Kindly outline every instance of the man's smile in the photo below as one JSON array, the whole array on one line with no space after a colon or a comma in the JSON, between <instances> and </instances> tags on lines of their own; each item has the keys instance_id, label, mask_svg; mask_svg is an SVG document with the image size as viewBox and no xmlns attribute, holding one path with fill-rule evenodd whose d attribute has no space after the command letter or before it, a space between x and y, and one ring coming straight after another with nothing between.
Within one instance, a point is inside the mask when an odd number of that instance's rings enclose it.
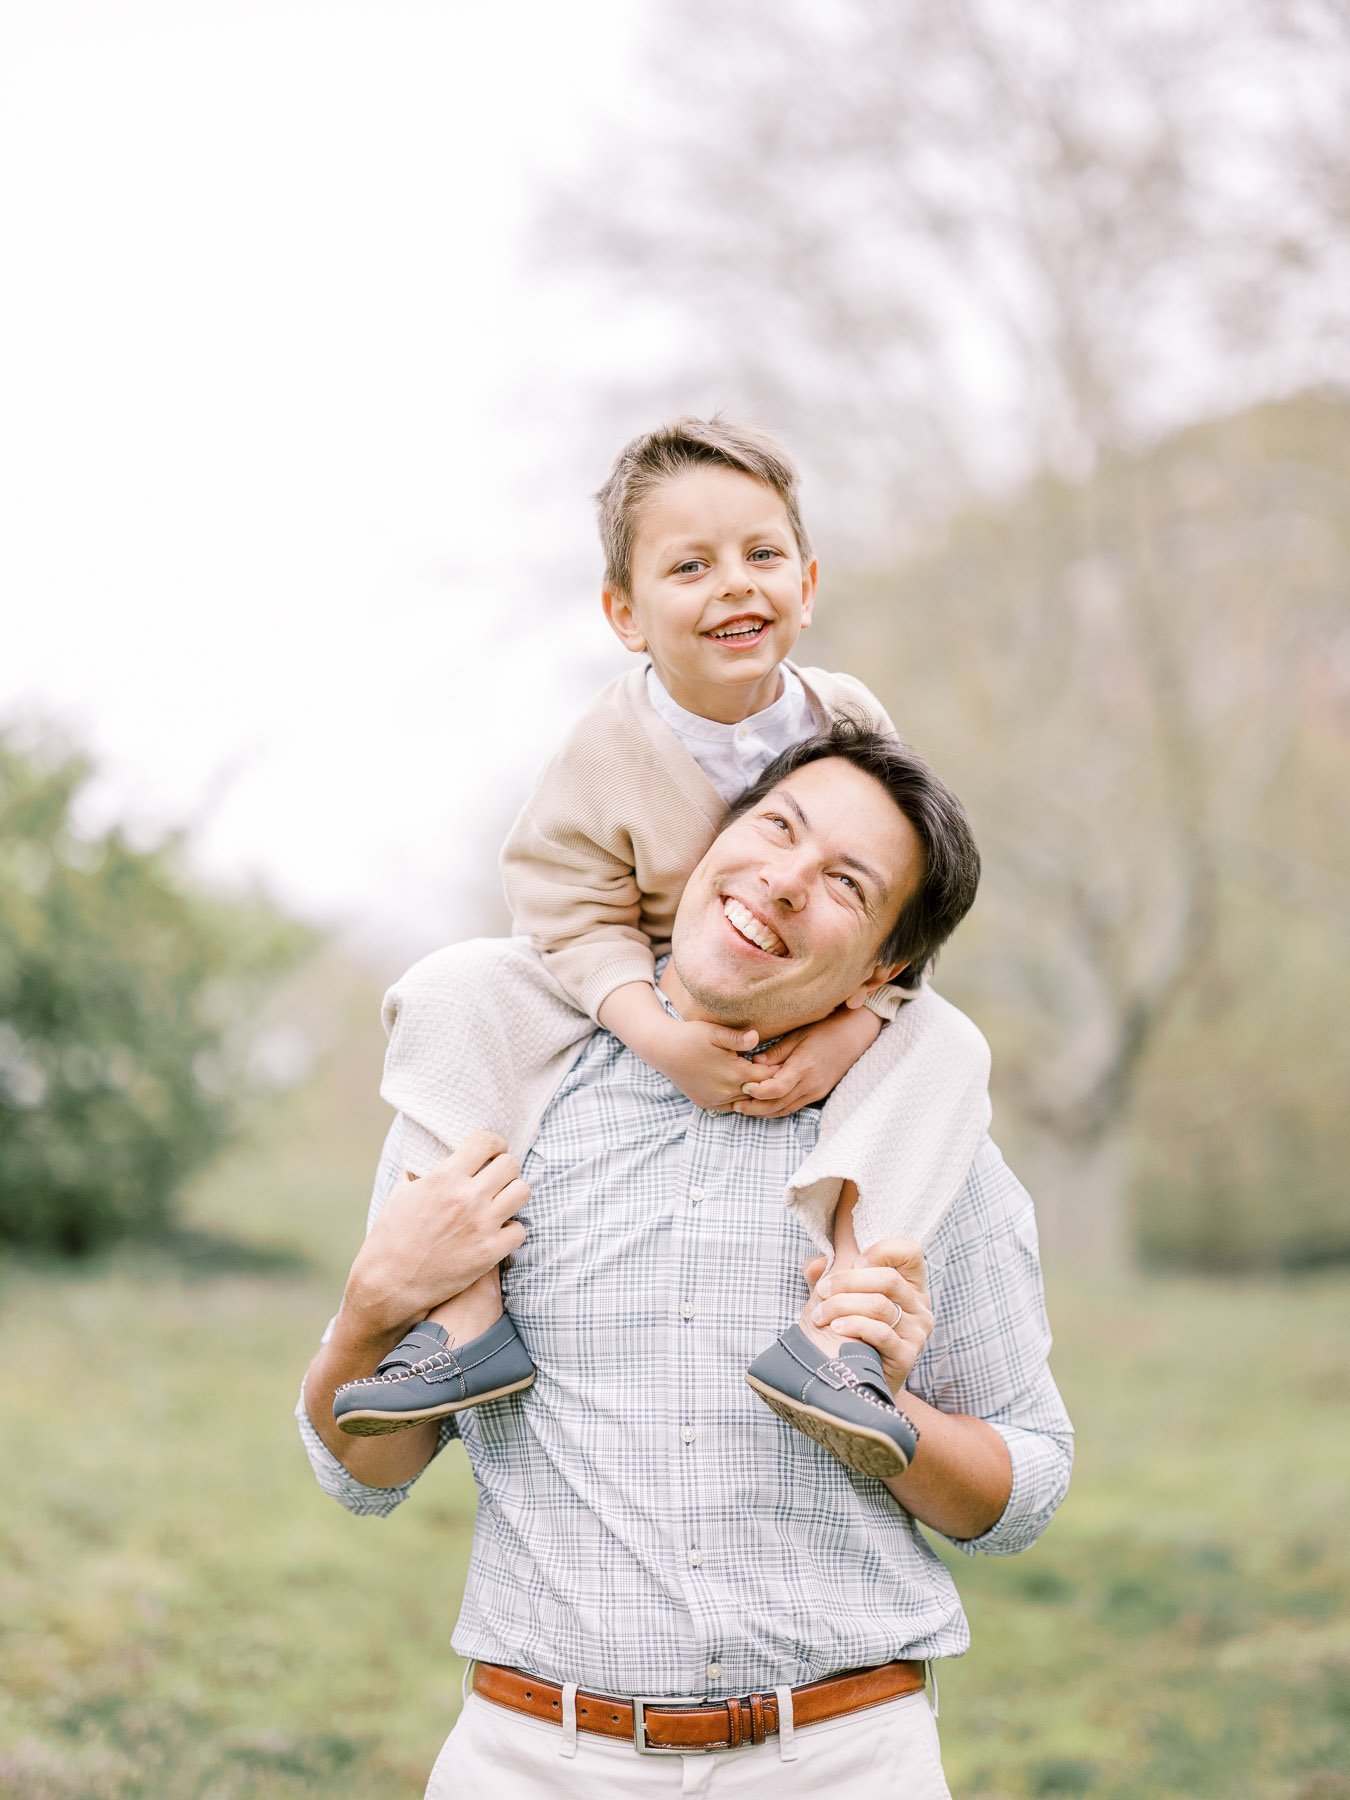
<instances>
[{"instance_id":1,"label":"man's smile","mask_svg":"<svg viewBox=\"0 0 1350 1800\"><path fill-rule=\"evenodd\" d=\"M787 947L775 931L746 905L734 896L724 895L722 899L722 910L728 922L739 937L769 955L781 958L790 956Z\"/></svg>"}]
</instances>

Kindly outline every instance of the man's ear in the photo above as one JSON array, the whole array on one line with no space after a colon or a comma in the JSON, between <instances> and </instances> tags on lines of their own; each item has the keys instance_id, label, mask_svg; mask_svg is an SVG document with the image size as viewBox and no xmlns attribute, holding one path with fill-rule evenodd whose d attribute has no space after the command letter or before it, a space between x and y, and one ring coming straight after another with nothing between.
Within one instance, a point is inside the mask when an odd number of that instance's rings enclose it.
<instances>
[{"instance_id":1,"label":"man's ear","mask_svg":"<svg viewBox=\"0 0 1350 1800\"><path fill-rule=\"evenodd\" d=\"M843 1003L845 1007L856 1010L863 1007L871 995L892 981L909 966L906 961L898 964L888 965L877 964L872 973Z\"/></svg>"},{"instance_id":2,"label":"man's ear","mask_svg":"<svg viewBox=\"0 0 1350 1800\"><path fill-rule=\"evenodd\" d=\"M629 651L638 653L646 650L646 639L638 625L629 597L618 590L605 588L602 592L602 604L605 615L612 629Z\"/></svg>"}]
</instances>

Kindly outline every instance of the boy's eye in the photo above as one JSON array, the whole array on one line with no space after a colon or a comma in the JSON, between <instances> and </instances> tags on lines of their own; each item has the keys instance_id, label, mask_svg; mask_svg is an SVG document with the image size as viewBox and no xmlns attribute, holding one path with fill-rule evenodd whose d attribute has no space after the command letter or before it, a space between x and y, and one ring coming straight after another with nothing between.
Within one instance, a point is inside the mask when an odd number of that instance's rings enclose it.
<instances>
[{"instance_id":1,"label":"boy's eye","mask_svg":"<svg viewBox=\"0 0 1350 1800\"><path fill-rule=\"evenodd\" d=\"M759 547L751 553L750 560L775 560L781 553L773 547Z\"/></svg>"},{"instance_id":2,"label":"boy's eye","mask_svg":"<svg viewBox=\"0 0 1350 1800\"><path fill-rule=\"evenodd\" d=\"M690 559L676 567L674 574L696 573L703 565L699 559Z\"/></svg>"}]
</instances>

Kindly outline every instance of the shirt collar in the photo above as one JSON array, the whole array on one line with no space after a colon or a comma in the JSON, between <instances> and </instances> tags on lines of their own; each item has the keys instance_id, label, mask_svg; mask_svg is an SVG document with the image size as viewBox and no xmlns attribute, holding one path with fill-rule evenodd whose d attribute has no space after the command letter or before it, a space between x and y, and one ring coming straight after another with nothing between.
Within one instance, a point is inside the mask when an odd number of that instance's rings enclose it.
<instances>
[{"instance_id":1,"label":"shirt collar","mask_svg":"<svg viewBox=\"0 0 1350 1800\"><path fill-rule=\"evenodd\" d=\"M653 708L677 734L720 743L732 743L740 730L747 729L752 733L771 728L793 713L804 690L800 678L787 662L779 665L783 681L782 691L771 705L737 723L727 723L705 718L686 709L669 695L650 661L647 666L647 691Z\"/></svg>"}]
</instances>

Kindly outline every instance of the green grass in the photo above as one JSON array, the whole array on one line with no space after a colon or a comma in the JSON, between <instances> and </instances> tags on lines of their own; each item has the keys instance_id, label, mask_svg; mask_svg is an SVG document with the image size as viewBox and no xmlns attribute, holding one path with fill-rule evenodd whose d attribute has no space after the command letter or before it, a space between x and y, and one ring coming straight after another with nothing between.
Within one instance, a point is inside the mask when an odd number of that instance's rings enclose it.
<instances>
[{"instance_id":1,"label":"green grass","mask_svg":"<svg viewBox=\"0 0 1350 1800\"><path fill-rule=\"evenodd\" d=\"M337 1293L363 1215L369 1168L384 1125L374 1093L379 1045L363 1042L194 1195L193 1224L265 1247L261 1262L222 1254L212 1238L173 1252L126 1254L91 1270L0 1269L0 1343L8 1400L0 1517L0 1792L32 1797L252 1796L416 1794L459 1705L460 1666L448 1647L473 1525L473 1489L455 1450L389 1523L352 1520L313 1487L289 1418L301 1372ZM1114 1295L1052 1282L1056 1369L1081 1435L1073 1492L1043 1543L1021 1559L978 1562L950 1556L972 1621L974 1650L941 1674L943 1749L958 1796L1350 1797L1350 1561L1343 1522L1350 1481L1350 1277L1295 1282L1147 1282Z\"/></svg>"}]
</instances>

